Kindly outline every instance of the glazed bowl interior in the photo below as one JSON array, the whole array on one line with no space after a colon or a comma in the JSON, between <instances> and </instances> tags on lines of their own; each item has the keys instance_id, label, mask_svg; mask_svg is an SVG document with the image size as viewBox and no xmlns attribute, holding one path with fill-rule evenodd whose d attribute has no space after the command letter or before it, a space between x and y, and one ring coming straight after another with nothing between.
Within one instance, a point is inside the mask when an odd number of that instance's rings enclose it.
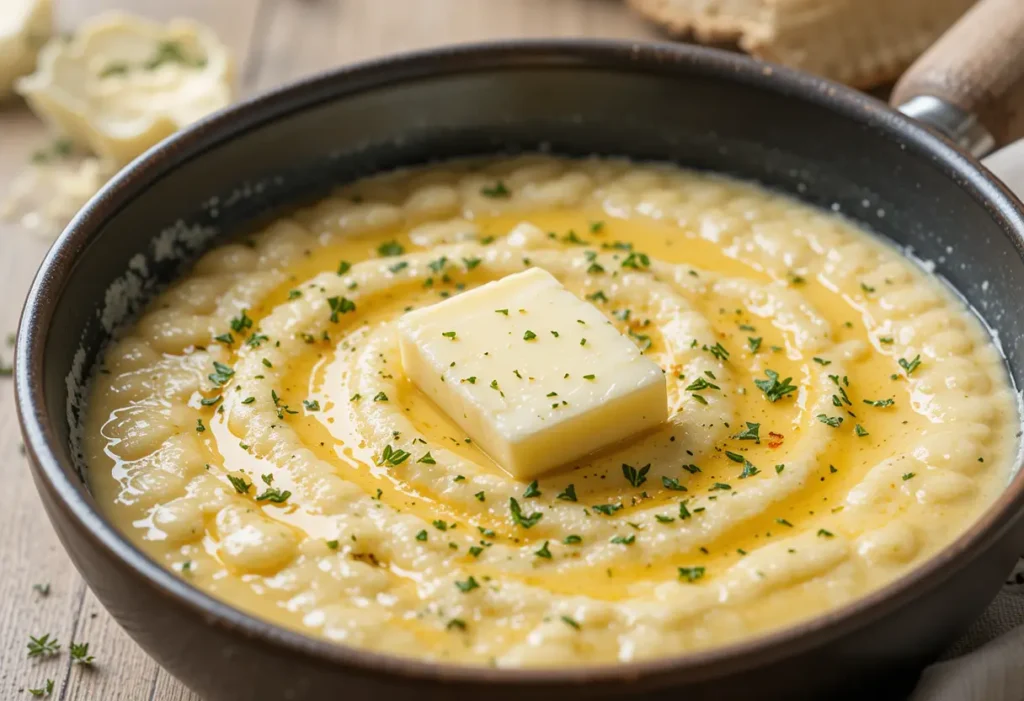
<instances>
[{"instance_id":1,"label":"glazed bowl interior","mask_svg":"<svg viewBox=\"0 0 1024 701\"><path fill-rule=\"evenodd\" d=\"M982 176L968 159L875 101L819 80L787 73L727 54L648 45L642 53L626 43L564 43L464 48L370 64L315 78L226 112L161 145L116 178L70 226L48 258L31 294L19 345L18 390L30 448L51 485L83 524L125 557L147 562L99 516L80 478L81 462L76 446L86 381L100 352L113 333L204 250L237 232L250 230L284 210L322 196L334 185L383 170L461 156L544 150L574 156L598 154L668 162L735 175L841 213L925 259L976 309L1001 340L1014 383L1024 382L1024 315L1014 312L1024 294L1020 211L1012 196ZM149 561L146 576L168 589L188 587ZM193 592L213 612L227 608Z\"/></svg>"}]
</instances>

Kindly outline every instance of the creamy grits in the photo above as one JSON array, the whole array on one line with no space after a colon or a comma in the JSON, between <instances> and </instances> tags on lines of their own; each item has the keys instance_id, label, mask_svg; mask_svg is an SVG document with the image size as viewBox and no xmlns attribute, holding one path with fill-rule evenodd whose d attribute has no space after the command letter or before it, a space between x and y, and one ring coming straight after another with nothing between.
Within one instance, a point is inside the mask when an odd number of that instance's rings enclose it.
<instances>
[{"instance_id":1,"label":"creamy grits","mask_svg":"<svg viewBox=\"0 0 1024 701\"><path fill-rule=\"evenodd\" d=\"M625 662L703 649L776 629L847 604L916 567L966 529L998 495L1011 473L1019 422L1012 387L999 353L979 321L938 282L893 249L843 219L749 184L661 165L532 156L494 161L456 163L385 175L345 186L327 199L208 253L111 345L94 380L84 428L89 485L104 512L141 550L197 587L251 614L301 632L358 647L432 660L514 667ZM402 314L531 267L541 268L602 313L666 373L669 421L528 482L515 480L477 447L403 372L396 326ZM508 392L529 379L509 375L492 379ZM536 339L557 354L561 340L548 330Z\"/></svg>"}]
</instances>

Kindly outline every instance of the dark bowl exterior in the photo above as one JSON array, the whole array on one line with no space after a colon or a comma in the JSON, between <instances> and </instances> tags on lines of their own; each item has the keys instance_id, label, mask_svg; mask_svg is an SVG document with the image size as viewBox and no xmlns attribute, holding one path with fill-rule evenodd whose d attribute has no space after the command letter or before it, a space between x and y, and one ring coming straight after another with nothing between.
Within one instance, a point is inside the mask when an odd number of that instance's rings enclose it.
<instances>
[{"instance_id":1,"label":"dark bowl exterior","mask_svg":"<svg viewBox=\"0 0 1024 701\"><path fill-rule=\"evenodd\" d=\"M1015 383L1024 379L1024 319L1016 307L1024 295L1024 212L1019 201L969 157L876 101L831 83L722 52L677 45L587 41L520 42L444 49L370 63L316 77L223 112L161 144L123 171L74 220L45 259L25 306L16 354L18 408L35 481L61 540L91 588L123 627L150 655L206 699L521 699L588 699L603 697L717 699L812 699L881 689L895 697L993 598L1024 543L1024 479L1018 470L1000 500L966 534L932 560L897 582L844 608L763 637L701 653L634 664L562 670L505 670L429 664L347 648L274 627L197 591L134 548L100 515L81 479L72 437L82 406L67 377L82 381L114 328L101 310L119 304L126 318L212 241L250 227L288 206L317 197L333 184L388 168L465 155L545 149L570 155L604 154L670 161L753 179L818 205L832 207L930 260L1000 336ZM160 234L184 228L196 234L182 239L174 257L153 254ZM142 295L111 301L111 284L131 270Z\"/></svg>"}]
</instances>

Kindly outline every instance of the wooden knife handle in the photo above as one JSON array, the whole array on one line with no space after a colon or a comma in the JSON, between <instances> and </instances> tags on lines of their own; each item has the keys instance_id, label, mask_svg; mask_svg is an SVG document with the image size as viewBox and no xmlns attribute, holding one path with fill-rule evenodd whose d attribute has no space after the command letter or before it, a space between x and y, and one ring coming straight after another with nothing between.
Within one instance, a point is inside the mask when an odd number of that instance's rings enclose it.
<instances>
[{"instance_id":1,"label":"wooden knife handle","mask_svg":"<svg viewBox=\"0 0 1024 701\"><path fill-rule=\"evenodd\" d=\"M1024 0L980 0L909 68L894 88L891 101L898 106L918 96L931 96L947 102L976 117L1000 144L1024 136Z\"/></svg>"}]
</instances>

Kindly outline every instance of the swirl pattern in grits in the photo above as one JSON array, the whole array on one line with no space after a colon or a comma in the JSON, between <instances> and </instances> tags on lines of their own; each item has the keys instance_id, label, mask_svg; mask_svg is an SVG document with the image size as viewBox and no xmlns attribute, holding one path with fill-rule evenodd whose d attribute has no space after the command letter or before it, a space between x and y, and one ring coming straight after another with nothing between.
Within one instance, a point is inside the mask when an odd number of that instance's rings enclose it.
<instances>
[{"instance_id":1,"label":"swirl pattern in grits","mask_svg":"<svg viewBox=\"0 0 1024 701\"><path fill-rule=\"evenodd\" d=\"M212 250L110 349L90 399L87 440L90 485L107 514L140 548L208 592L274 622L351 644L416 657L506 666L580 664L648 658L725 643L832 609L896 578L946 545L992 502L1009 475L1019 421L1002 358L978 321L924 271L849 223L753 186L664 166L532 156L515 159L448 164L364 180L243 240ZM402 372L395 322L404 311L532 266L542 267L600 309L667 373L671 419L661 428L602 451L530 486L511 480L418 390ZM558 338L539 338L558 353Z\"/></svg>"}]
</instances>

